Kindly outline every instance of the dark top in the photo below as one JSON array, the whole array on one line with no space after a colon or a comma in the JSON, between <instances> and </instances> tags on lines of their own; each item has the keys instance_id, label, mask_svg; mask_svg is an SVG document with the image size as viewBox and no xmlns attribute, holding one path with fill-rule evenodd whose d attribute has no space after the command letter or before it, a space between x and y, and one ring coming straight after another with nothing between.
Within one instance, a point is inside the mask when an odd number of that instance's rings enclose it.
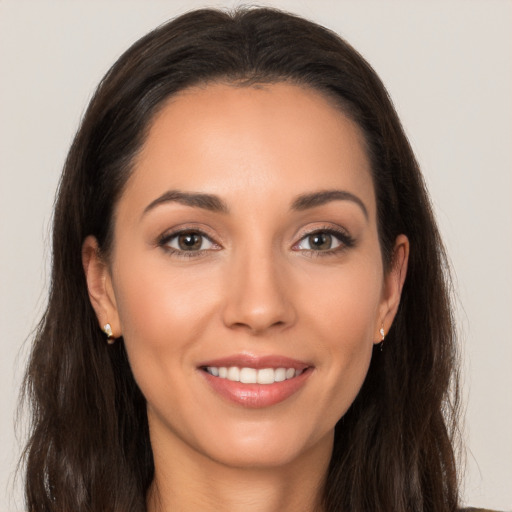
<instances>
[{"instance_id":1,"label":"dark top","mask_svg":"<svg viewBox=\"0 0 512 512\"><path fill-rule=\"evenodd\" d=\"M470 507L469 508L465 508L460 510L460 512L499 512L497 511L493 511L489 509L478 508L474 508Z\"/></svg>"}]
</instances>

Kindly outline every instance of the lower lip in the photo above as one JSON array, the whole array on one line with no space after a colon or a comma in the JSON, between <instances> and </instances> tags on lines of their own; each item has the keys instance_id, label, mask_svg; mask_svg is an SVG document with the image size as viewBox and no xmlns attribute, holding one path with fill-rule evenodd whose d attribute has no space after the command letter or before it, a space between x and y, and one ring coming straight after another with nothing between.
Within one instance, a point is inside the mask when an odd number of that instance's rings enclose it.
<instances>
[{"instance_id":1,"label":"lower lip","mask_svg":"<svg viewBox=\"0 0 512 512\"><path fill-rule=\"evenodd\" d=\"M272 384L246 384L222 378L216 377L203 370L201 372L206 380L213 390L226 399L233 403L249 408L260 408L269 407L284 401L300 390L305 383L311 373L312 369L307 367L299 376L280 382L276 382Z\"/></svg>"}]
</instances>

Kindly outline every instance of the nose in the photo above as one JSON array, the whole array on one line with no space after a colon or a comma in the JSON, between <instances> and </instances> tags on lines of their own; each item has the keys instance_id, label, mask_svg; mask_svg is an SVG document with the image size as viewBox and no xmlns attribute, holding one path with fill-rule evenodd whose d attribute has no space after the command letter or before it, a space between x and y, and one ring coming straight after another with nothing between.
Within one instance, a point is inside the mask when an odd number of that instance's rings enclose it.
<instances>
[{"instance_id":1,"label":"nose","mask_svg":"<svg viewBox=\"0 0 512 512\"><path fill-rule=\"evenodd\" d=\"M270 254L248 254L244 252L235 262L231 260L225 286L226 298L223 310L223 321L228 328L244 330L254 335L286 328L292 325L296 319L296 310L289 298L292 294L286 276L286 272L282 267L278 268L277 258Z\"/></svg>"}]
</instances>

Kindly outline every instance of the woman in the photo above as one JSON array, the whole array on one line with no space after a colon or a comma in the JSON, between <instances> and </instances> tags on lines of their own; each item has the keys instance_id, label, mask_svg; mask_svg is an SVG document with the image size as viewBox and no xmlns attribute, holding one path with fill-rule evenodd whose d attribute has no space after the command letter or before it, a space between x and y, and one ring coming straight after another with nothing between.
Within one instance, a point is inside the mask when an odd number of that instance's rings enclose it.
<instances>
[{"instance_id":1,"label":"woman","mask_svg":"<svg viewBox=\"0 0 512 512\"><path fill-rule=\"evenodd\" d=\"M343 40L310 22L271 10L257 9L237 12L194 11L156 29L131 47L105 76L88 109L68 156L55 209L52 286L49 303L35 342L25 384L33 406L33 432L27 447L26 495L30 510L228 510L457 510L457 478L452 443L457 407L454 339L445 256L419 169L384 87L369 65Z\"/></svg>"}]
</instances>

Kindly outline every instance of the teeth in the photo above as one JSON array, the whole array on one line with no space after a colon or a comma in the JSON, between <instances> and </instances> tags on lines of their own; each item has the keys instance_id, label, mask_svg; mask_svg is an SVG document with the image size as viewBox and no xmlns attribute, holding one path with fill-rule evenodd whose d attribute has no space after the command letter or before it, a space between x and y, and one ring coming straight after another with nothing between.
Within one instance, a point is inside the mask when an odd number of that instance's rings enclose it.
<instances>
[{"instance_id":1,"label":"teeth","mask_svg":"<svg viewBox=\"0 0 512 512\"><path fill-rule=\"evenodd\" d=\"M231 381L240 381L240 369L237 367L229 367L227 371L227 379Z\"/></svg>"},{"instance_id":2,"label":"teeth","mask_svg":"<svg viewBox=\"0 0 512 512\"><path fill-rule=\"evenodd\" d=\"M214 376L232 381L248 384L272 384L276 382L280 382L291 379L303 373L303 370L296 370L293 368L271 368L257 369L246 367L241 368L235 367L207 367L206 371Z\"/></svg>"},{"instance_id":3,"label":"teeth","mask_svg":"<svg viewBox=\"0 0 512 512\"><path fill-rule=\"evenodd\" d=\"M284 368L279 368L275 370L275 374L274 378L275 382L281 382L285 380L286 380L286 369Z\"/></svg>"},{"instance_id":4,"label":"teeth","mask_svg":"<svg viewBox=\"0 0 512 512\"><path fill-rule=\"evenodd\" d=\"M271 369L272 368L268 368L266 369L261 369L256 372L257 374L257 383L260 384L271 384L275 382L275 370Z\"/></svg>"},{"instance_id":5,"label":"teeth","mask_svg":"<svg viewBox=\"0 0 512 512\"><path fill-rule=\"evenodd\" d=\"M245 383L252 384L257 382L257 370L252 368L244 368L240 369L240 382Z\"/></svg>"}]
</instances>

